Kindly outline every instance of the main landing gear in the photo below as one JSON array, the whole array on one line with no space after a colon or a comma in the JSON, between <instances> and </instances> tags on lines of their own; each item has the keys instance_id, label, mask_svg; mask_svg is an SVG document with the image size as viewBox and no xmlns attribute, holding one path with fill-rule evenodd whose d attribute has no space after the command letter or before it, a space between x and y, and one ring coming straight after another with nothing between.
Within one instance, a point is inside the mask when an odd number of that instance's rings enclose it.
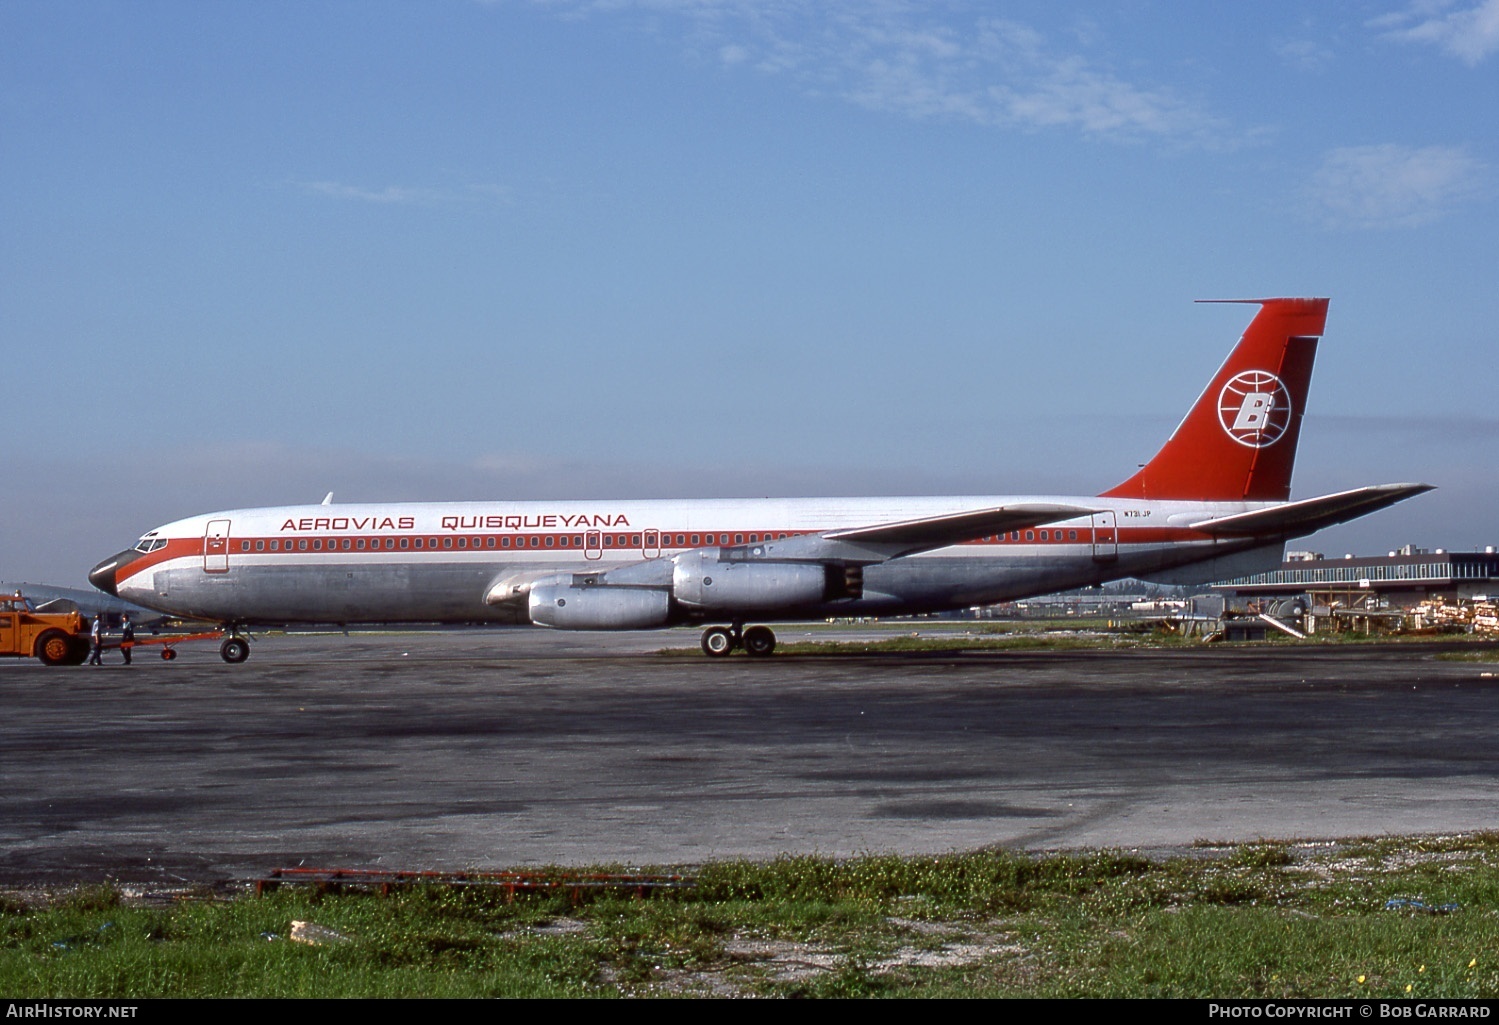
<instances>
[{"instance_id":1,"label":"main landing gear","mask_svg":"<svg viewBox=\"0 0 1499 1025\"><path fill-rule=\"evenodd\" d=\"M744 628L743 624L737 623L730 627L711 627L704 631L701 642L702 652L711 657L724 657L729 655L737 648L743 648L750 657L767 657L775 651L776 639L773 631L768 627L760 625Z\"/></svg>"}]
</instances>

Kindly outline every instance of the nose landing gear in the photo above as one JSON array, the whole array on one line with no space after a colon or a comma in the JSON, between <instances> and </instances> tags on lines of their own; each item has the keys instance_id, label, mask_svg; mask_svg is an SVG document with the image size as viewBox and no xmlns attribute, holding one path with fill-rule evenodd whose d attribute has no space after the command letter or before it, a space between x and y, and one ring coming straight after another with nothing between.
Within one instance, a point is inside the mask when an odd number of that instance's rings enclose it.
<instances>
[{"instance_id":1,"label":"nose landing gear","mask_svg":"<svg viewBox=\"0 0 1499 1025\"><path fill-rule=\"evenodd\" d=\"M776 639L773 631L768 627L761 625L744 628L740 622L731 627L710 627L703 632L701 646L704 653L710 657L726 657L738 648L743 648L749 657L765 657L772 654L776 646Z\"/></svg>"},{"instance_id":2,"label":"nose landing gear","mask_svg":"<svg viewBox=\"0 0 1499 1025\"><path fill-rule=\"evenodd\" d=\"M237 664L242 663L248 659L250 652L249 642L242 637L231 627L229 636L224 639L220 647L220 655L224 662L231 664Z\"/></svg>"}]
</instances>

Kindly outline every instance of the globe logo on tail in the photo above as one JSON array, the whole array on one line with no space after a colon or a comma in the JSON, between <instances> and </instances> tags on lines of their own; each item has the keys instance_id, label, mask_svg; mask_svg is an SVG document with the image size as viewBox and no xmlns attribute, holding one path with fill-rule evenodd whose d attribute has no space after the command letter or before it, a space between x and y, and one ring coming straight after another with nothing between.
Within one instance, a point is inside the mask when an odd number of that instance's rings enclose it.
<instances>
[{"instance_id":1,"label":"globe logo on tail","mask_svg":"<svg viewBox=\"0 0 1499 1025\"><path fill-rule=\"evenodd\" d=\"M1251 370L1238 373L1225 384L1218 397L1218 417L1224 430L1236 443L1253 448L1263 448L1273 444L1281 438L1291 423L1292 411L1290 396L1282 381L1275 375L1266 371Z\"/></svg>"}]
</instances>

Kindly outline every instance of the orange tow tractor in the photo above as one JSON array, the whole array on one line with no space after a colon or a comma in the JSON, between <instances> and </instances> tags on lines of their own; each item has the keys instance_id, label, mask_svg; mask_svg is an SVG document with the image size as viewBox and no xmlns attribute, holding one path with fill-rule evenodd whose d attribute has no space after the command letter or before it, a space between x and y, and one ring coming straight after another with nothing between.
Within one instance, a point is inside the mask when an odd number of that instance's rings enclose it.
<instances>
[{"instance_id":1,"label":"orange tow tractor","mask_svg":"<svg viewBox=\"0 0 1499 1025\"><path fill-rule=\"evenodd\" d=\"M46 613L35 611L32 602L17 592L9 596L0 596L0 656L35 657L47 665L80 665L87 659L90 649L89 620L76 610L62 613Z\"/></svg>"}]
</instances>

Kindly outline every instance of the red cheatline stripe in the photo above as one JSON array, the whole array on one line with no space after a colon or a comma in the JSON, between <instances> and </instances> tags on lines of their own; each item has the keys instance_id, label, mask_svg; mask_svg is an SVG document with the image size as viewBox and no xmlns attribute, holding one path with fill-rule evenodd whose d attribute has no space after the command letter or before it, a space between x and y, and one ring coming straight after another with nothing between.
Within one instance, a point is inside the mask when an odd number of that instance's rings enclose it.
<instances>
[{"instance_id":1,"label":"red cheatline stripe","mask_svg":"<svg viewBox=\"0 0 1499 1025\"><path fill-rule=\"evenodd\" d=\"M413 555L573 553L600 550L609 555L641 554L647 532L569 531L562 532L486 534L422 533L387 535L228 538L225 550L211 553L234 560L268 555L347 555L352 557L396 554ZM1095 544L1140 545L1209 540L1211 536L1184 528L1120 526L1111 530L1084 528L1037 528L960 543L979 547L1055 545L1091 546ZM650 552L757 543L814 531L758 531L656 532L657 544L649 546ZM203 557L206 545L204 538L175 538L154 552L141 554L125 567L122 582L169 560ZM585 538L598 532L601 545L591 545Z\"/></svg>"}]
</instances>

